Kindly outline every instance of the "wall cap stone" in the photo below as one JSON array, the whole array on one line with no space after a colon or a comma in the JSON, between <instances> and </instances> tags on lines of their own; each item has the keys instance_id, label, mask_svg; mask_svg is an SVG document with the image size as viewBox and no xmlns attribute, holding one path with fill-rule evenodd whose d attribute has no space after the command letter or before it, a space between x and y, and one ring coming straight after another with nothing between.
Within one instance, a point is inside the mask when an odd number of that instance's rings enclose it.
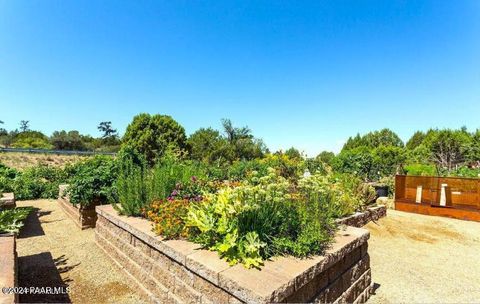
<instances>
[{"instance_id":1,"label":"wall cap stone","mask_svg":"<svg viewBox=\"0 0 480 304\"><path fill-rule=\"evenodd\" d=\"M358 227L362 227L371 221L375 221L382 217L385 217L387 213L387 209L385 205L376 206L368 207L365 211L361 212L357 212L349 216L338 219L336 221L337 224Z\"/></svg>"},{"instance_id":2,"label":"wall cap stone","mask_svg":"<svg viewBox=\"0 0 480 304\"><path fill-rule=\"evenodd\" d=\"M0 207L4 207L6 208L11 207L15 207L16 204L14 203L16 202L14 193L1 193L0 200Z\"/></svg>"},{"instance_id":3,"label":"wall cap stone","mask_svg":"<svg viewBox=\"0 0 480 304\"><path fill-rule=\"evenodd\" d=\"M0 285L3 287L17 287L16 276L16 235L4 234L0 236ZM0 303L16 303L18 299L14 293L8 294L0 293Z\"/></svg>"},{"instance_id":4,"label":"wall cap stone","mask_svg":"<svg viewBox=\"0 0 480 304\"><path fill-rule=\"evenodd\" d=\"M351 251L367 242L370 235L367 230L348 226L343 228L338 231L332 244L324 256L314 256L303 259L286 256L276 257L266 261L261 270L253 269L247 269L242 265L229 266L225 261L220 258L216 252L201 249L200 245L184 240L164 240L161 236L157 236L152 230L152 222L142 218L119 215L112 205L96 206L97 214L134 235L149 245L187 268L201 277L220 287L241 300L249 303L266 302L280 302L324 271L339 261Z\"/></svg>"}]
</instances>

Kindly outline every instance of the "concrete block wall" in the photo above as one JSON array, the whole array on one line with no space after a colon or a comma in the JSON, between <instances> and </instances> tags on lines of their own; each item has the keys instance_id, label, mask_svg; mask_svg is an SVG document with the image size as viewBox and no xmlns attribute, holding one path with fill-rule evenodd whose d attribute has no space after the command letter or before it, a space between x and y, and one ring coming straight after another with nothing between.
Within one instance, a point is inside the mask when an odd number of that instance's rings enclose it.
<instances>
[{"instance_id":1,"label":"concrete block wall","mask_svg":"<svg viewBox=\"0 0 480 304\"><path fill-rule=\"evenodd\" d=\"M137 285L140 292L152 303L231 303L312 302L331 303L336 302L361 303L366 301L370 295L371 287L371 275L368 251L369 232L361 228L348 227L337 234L334 244L329 248L324 256L317 256L305 259L299 259L291 257L279 257L266 262L262 269L246 269L241 265L230 266L218 257L217 253L201 249L198 245L182 240L165 240L151 232L151 223L141 218L120 216L111 206L97 206L98 219L95 231L97 244L129 275L132 283Z\"/></svg>"},{"instance_id":2,"label":"concrete block wall","mask_svg":"<svg viewBox=\"0 0 480 304\"><path fill-rule=\"evenodd\" d=\"M94 205L83 207L79 205L73 205L70 201L68 195L65 195L65 191L69 185L59 185L59 191L58 202L60 206L63 210L75 223L80 229L94 228L97 218L97 216Z\"/></svg>"}]
</instances>

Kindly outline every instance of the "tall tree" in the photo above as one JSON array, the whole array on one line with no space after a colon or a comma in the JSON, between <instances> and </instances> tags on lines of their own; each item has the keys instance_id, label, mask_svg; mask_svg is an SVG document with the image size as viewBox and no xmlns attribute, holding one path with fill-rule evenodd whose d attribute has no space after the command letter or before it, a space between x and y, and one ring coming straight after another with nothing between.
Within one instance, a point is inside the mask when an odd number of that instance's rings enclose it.
<instances>
[{"instance_id":1,"label":"tall tree","mask_svg":"<svg viewBox=\"0 0 480 304\"><path fill-rule=\"evenodd\" d=\"M26 132L30 130L29 123L29 121L27 120L21 120L20 123L20 131L22 132Z\"/></svg>"},{"instance_id":2,"label":"tall tree","mask_svg":"<svg viewBox=\"0 0 480 304\"><path fill-rule=\"evenodd\" d=\"M419 146L423 141L425 139L426 135L424 132L420 131L416 131L408 141L407 140L406 147L407 149L412 150Z\"/></svg>"},{"instance_id":3,"label":"tall tree","mask_svg":"<svg viewBox=\"0 0 480 304\"><path fill-rule=\"evenodd\" d=\"M238 127L234 127L230 119L222 119L222 123L224 130L225 135L228 142L231 146L234 152L234 159L232 160L242 159L246 160L255 158L262 157L266 149L265 145L261 139L255 139L250 130L247 126L239 128Z\"/></svg>"},{"instance_id":4,"label":"tall tree","mask_svg":"<svg viewBox=\"0 0 480 304\"><path fill-rule=\"evenodd\" d=\"M98 128L99 131L103 133L102 138L105 139L109 138L116 137L118 136L117 131L116 129L113 129L111 121L102 121L104 122L100 122L100 123L97 128Z\"/></svg>"},{"instance_id":5,"label":"tall tree","mask_svg":"<svg viewBox=\"0 0 480 304\"><path fill-rule=\"evenodd\" d=\"M3 128L0 128L0 136L7 136L8 134L7 130ZM0 124L4 124L5 123L1 120L0 119Z\"/></svg>"},{"instance_id":6,"label":"tall tree","mask_svg":"<svg viewBox=\"0 0 480 304\"><path fill-rule=\"evenodd\" d=\"M403 142L397 134L388 128L384 128L384 129L376 131L370 132L362 136L358 134L354 137L350 137L345 144L342 149L342 151L353 149L360 147L375 148L381 146L389 146L402 147L404 146Z\"/></svg>"},{"instance_id":7,"label":"tall tree","mask_svg":"<svg viewBox=\"0 0 480 304\"><path fill-rule=\"evenodd\" d=\"M187 141L190 148L190 155L192 159L203 161L207 163L220 162L231 160L233 151L227 141L218 131L211 128L202 128L191 134Z\"/></svg>"},{"instance_id":8,"label":"tall tree","mask_svg":"<svg viewBox=\"0 0 480 304\"><path fill-rule=\"evenodd\" d=\"M467 158L472 143L472 139L469 133L467 133L461 130L454 130L447 129L443 130L437 130L429 132L425 140L425 144L430 151L432 160L437 166L438 169L443 169L449 172L458 165L464 162Z\"/></svg>"},{"instance_id":9,"label":"tall tree","mask_svg":"<svg viewBox=\"0 0 480 304\"><path fill-rule=\"evenodd\" d=\"M297 149L293 147L291 147L285 151L285 155L286 155L291 159L295 159L299 160L303 158L302 157L301 152Z\"/></svg>"},{"instance_id":10,"label":"tall tree","mask_svg":"<svg viewBox=\"0 0 480 304\"><path fill-rule=\"evenodd\" d=\"M74 130L66 132L65 129L61 131L55 131L50 138L51 143L53 144L55 149L64 150L85 150L86 148L81 136L79 132Z\"/></svg>"},{"instance_id":11,"label":"tall tree","mask_svg":"<svg viewBox=\"0 0 480 304\"><path fill-rule=\"evenodd\" d=\"M157 159L163 156L168 149L171 149L183 152L187 149L185 131L183 127L170 116L157 114L153 115L142 113L134 117L132 122L128 126L125 134L123 138L123 146L129 146L133 148L138 152L144 155L149 164L153 165Z\"/></svg>"}]
</instances>

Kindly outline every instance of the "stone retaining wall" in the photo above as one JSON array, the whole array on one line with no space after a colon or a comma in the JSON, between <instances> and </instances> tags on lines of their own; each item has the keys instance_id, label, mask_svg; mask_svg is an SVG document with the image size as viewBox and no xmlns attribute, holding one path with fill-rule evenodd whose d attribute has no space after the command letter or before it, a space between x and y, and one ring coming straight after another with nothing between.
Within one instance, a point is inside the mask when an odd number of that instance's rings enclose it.
<instances>
[{"instance_id":1,"label":"stone retaining wall","mask_svg":"<svg viewBox=\"0 0 480 304\"><path fill-rule=\"evenodd\" d=\"M76 225L82 229L94 228L97 218L97 214L95 210L95 205L90 205L85 207L78 205L73 205L70 201L68 196L64 194L65 191L68 185L59 185L59 193L58 202L60 206L69 217L74 221Z\"/></svg>"},{"instance_id":2,"label":"stone retaining wall","mask_svg":"<svg viewBox=\"0 0 480 304\"><path fill-rule=\"evenodd\" d=\"M17 287L17 262L16 243L16 239L15 235L0 235L0 287ZM5 294L2 292L0 292L0 304L9 304L18 302L18 297L14 294Z\"/></svg>"},{"instance_id":3,"label":"stone retaining wall","mask_svg":"<svg viewBox=\"0 0 480 304\"><path fill-rule=\"evenodd\" d=\"M386 206L377 206L369 208L363 212L357 212L350 216L336 220L339 225L344 225L356 227L362 227L371 221L376 221L380 218L386 216L387 212Z\"/></svg>"},{"instance_id":4,"label":"stone retaining wall","mask_svg":"<svg viewBox=\"0 0 480 304\"><path fill-rule=\"evenodd\" d=\"M316 256L305 259L298 259L290 257L279 257L265 263L261 270L245 269L243 265L230 266L214 252L200 249L196 244L181 240L163 240L151 231L151 222L141 218L121 216L109 205L96 207L98 218L95 230L96 242L129 276L132 283L137 284L139 290L149 301L160 303L168 302L181 303L258 303L281 302L338 302L359 303L364 302L369 298L371 290L371 276L368 245L369 231L353 227L347 227L336 235L334 243L324 256Z\"/></svg>"},{"instance_id":5,"label":"stone retaining wall","mask_svg":"<svg viewBox=\"0 0 480 304\"><path fill-rule=\"evenodd\" d=\"M14 208L16 207L16 203L14 193L2 193L0 197L0 209L5 208Z\"/></svg>"}]
</instances>

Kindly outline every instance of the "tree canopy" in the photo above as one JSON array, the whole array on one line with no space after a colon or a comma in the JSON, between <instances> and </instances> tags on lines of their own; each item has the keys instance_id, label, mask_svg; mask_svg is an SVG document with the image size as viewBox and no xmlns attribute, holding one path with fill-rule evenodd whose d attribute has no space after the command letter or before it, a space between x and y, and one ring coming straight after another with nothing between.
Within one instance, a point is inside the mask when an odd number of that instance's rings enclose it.
<instances>
[{"instance_id":1,"label":"tree canopy","mask_svg":"<svg viewBox=\"0 0 480 304\"><path fill-rule=\"evenodd\" d=\"M187 147L185 131L183 127L170 116L157 114L153 115L142 113L134 117L132 122L128 126L125 134L123 138L123 145L128 145L134 148L135 150L144 155L149 164L151 165L165 154L168 149L172 149L181 152L185 152Z\"/></svg>"}]
</instances>

